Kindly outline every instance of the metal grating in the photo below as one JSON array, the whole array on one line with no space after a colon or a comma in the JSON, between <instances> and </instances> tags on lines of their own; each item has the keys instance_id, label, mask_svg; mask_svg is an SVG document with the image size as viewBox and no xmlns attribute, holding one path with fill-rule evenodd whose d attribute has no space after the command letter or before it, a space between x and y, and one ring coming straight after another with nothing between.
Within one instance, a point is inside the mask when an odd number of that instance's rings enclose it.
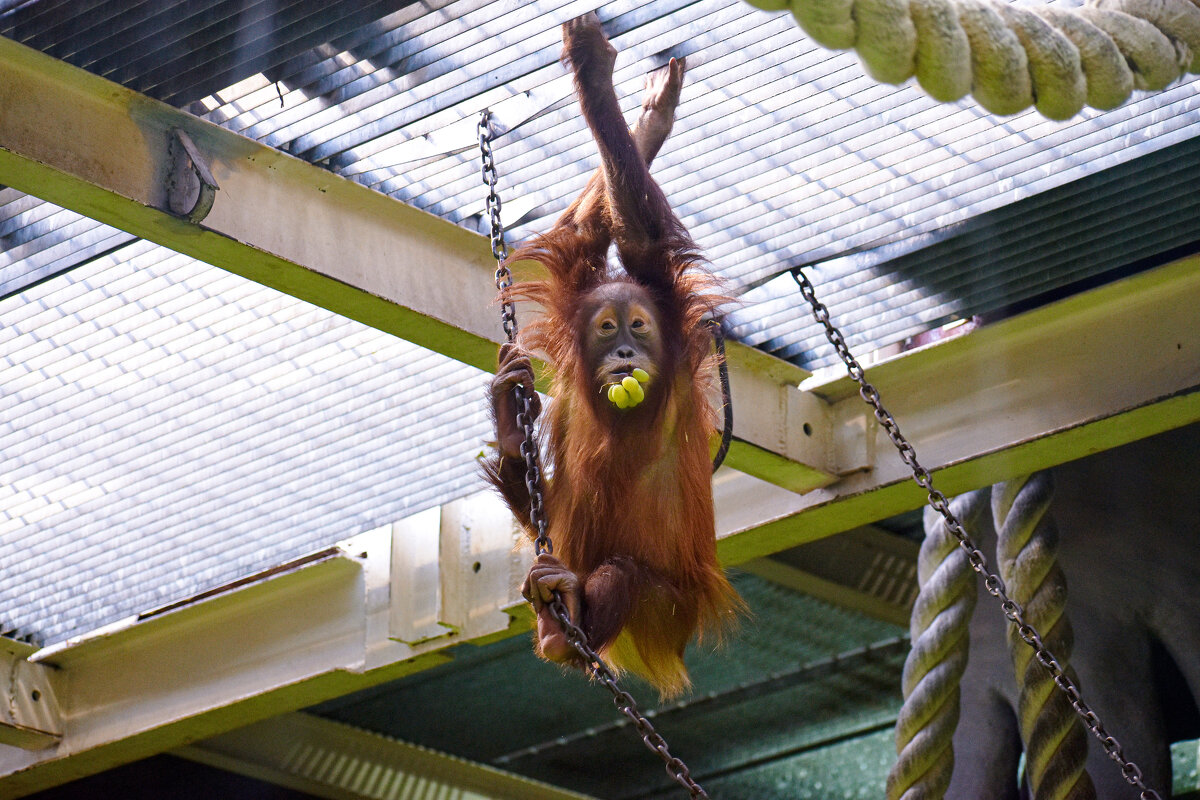
<instances>
[{"instance_id":1,"label":"metal grating","mask_svg":"<svg viewBox=\"0 0 1200 800\"><path fill-rule=\"evenodd\" d=\"M834 607L750 575L734 573L731 578L752 611L726 648L692 647L687 657L695 692L677 702L657 703L645 685L631 679L626 686L652 714L653 723L714 797L793 796L789 793L759 795L751 789L773 765L802 770L804 759L843 739L890 727L900 706L899 680L907 647L900 628ZM599 797L621 798L677 796L659 761L646 755L637 735L626 724L615 724L611 698L579 673L532 659L525 636L489 645L458 647L453 662L313 708L318 715ZM867 787L883 776L876 768Z\"/></svg>"}]
</instances>

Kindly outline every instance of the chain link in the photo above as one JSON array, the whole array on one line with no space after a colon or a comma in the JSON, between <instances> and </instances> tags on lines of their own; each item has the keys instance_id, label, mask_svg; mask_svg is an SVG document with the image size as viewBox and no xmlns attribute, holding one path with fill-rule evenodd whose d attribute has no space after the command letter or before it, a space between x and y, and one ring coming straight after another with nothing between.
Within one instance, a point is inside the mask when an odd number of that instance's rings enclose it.
<instances>
[{"instance_id":1,"label":"chain link","mask_svg":"<svg viewBox=\"0 0 1200 800\"><path fill-rule=\"evenodd\" d=\"M667 743L639 709L633 697L619 686L616 676L599 655L588 645L585 633L572 621L565 605L556 593L548 608L562 627L567 640L582 658L590 674L610 691L618 711L632 722L646 746L662 758L668 775L687 790L693 799L708 800L708 795L692 777L686 764L670 754ZM488 187L487 208L490 219L490 235L492 254L498 265L495 273L497 290L502 298L502 324L509 344L515 341L517 330L515 305L508 291L512 284L512 275L505 263L508 253L500 218L501 202L495 189L498 176L495 167L491 144L495 136L492 130L490 110L484 109L478 125L483 181ZM534 430L533 399L519 383L514 390L519 410L517 420L525 435L520 450L526 465L525 482L530 498L529 519L537 532L534 544L536 555L553 553L553 545L547 534L541 473Z\"/></svg>"},{"instance_id":2,"label":"chain link","mask_svg":"<svg viewBox=\"0 0 1200 800\"><path fill-rule=\"evenodd\" d=\"M500 217L501 201L496 189L498 174L495 166L491 144L494 137L491 127L491 110L484 109L477 127L482 161L482 178L489 191L486 200L486 205L490 223L491 252L497 263L495 274L496 285L502 299L502 325L508 341L513 343L517 328L515 313L515 303L507 293L512 284L512 277L506 263L509 254Z\"/></svg>"},{"instance_id":3,"label":"chain link","mask_svg":"<svg viewBox=\"0 0 1200 800\"><path fill-rule=\"evenodd\" d=\"M515 303L509 293L512 283L512 275L506 263L508 251L500 216L501 201L496 190L498 177L491 144L495 136L492 130L490 109L484 109L478 124L478 133L482 164L482 178L489 191L486 202L490 223L491 252L497 263L495 282L498 293L502 300L502 324L508 343L515 342L517 331ZM547 533L540 467L534 429L533 399L521 384L513 388L518 407L517 422L525 435L520 450L525 462L525 482L530 499L530 522L537 534L534 543L535 555L552 554L553 547Z\"/></svg>"},{"instance_id":4,"label":"chain link","mask_svg":"<svg viewBox=\"0 0 1200 800\"><path fill-rule=\"evenodd\" d=\"M934 486L931 474L917 460L915 449L902 434L896 421L883 405L878 391L865 377L865 371L851 353L840 330L831 322L828 308L818 300L812 283L802 270L796 269L792 273L804 297L851 377L859 385L859 394L873 409L875 418L882 426L904 462L912 471L915 482L926 491L929 505L942 516L948 529L965 552L974 571L983 577L985 589L999 600L1004 615L1015 626L1019 635L1035 652L1037 660L1048 670L1059 689L1064 692L1084 724L1099 741L1105 752L1119 767L1126 782L1138 789L1140 800L1161 800L1161 794L1145 785L1140 768L1124 756L1122 746L1106 729L1099 718L1084 701L1077 685L1054 655L1046 647L1039 632L1026 621L1022 607L1010 598L1000 576L990 571L986 557L974 542L950 508L947 497Z\"/></svg>"},{"instance_id":5,"label":"chain link","mask_svg":"<svg viewBox=\"0 0 1200 800\"><path fill-rule=\"evenodd\" d=\"M708 800L708 794L691 776L688 768L682 760L671 755L668 744L638 707L633 697L621 688L613 671L588 644L584 632L570 620L569 613L558 596L548 605L554 617L562 626L568 642L583 659L591 675L609 691L619 712L631 721L646 747L659 755L670 778L687 790L692 799Z\"/></svg>"},{"instance_id":6,"label":"chain link","mask_svg":"<svg viewBox=\"0 0 1200 800\"><path fill-rule=\"evenodd\" d=\"M712 472L716 472L723 462L731 446L733 427L733 417L731 391L724 335L720 321L712 318L709 323L714 340L715 348L718 360L718 371L722 397L723 424L720 444L712 462Z\"/></svg>"}]
</instances>

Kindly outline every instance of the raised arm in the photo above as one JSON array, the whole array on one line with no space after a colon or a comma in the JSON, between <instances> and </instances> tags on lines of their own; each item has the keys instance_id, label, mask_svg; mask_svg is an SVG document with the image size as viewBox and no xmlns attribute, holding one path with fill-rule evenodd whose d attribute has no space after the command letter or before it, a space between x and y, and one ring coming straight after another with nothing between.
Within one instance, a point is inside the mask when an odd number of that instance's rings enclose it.
<instances>
[{"instance_id":1,"label":"raised arm","mask_svg":"<svg viewBox=\"0 0 1200 800\"><path fill-rule=\"evenodd\" d=\"M647 283L658 283L667 277L669 250L690 242L671 210L661 190L649 174L648 165L669 133L684 73L684 63L672 59L658 79L649 81L647 101L643 103L643 114L632 135L625 125L611 80L616 52L603 33L598 17L592 12L563 25L564 58L573 70L582 111L600 152L602 167L580 199L572 220L593 219L615 239L624 267L634 278ZM602 175L603 199L598 196Z\"/></svg>"}]
</instances>

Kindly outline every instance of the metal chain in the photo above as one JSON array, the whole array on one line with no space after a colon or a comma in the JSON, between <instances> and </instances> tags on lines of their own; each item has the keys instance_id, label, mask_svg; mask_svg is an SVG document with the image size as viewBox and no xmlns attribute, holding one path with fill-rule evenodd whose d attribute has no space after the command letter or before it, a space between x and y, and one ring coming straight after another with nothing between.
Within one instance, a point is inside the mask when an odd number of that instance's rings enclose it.
<instances>
[{"instance_id":1,"label":"metal chain","mask_svg":"<svg viewBox=\"0 0 1200 800\"><path fill-rule=\"evenodd\" d=\"M1117 764L1125 781L1140 790L1140 800L1161 800L1161 794L1145 785L1141 769L1124 755L1122 746L1106 729L1097 715L1084 701L1077 685L1058 660L1046 647L1039 632L1027 622L1022 607L1010 598L1000 577L989 570L986 557L976 545L950 508L947 497L933 486L932 475L919 462L914 448L902 434L896 421L882 404L879 392L865 377L865 371L851 353L840 330L831 322L828 308L817 299L814 286L800 268L792 273L817 322L824 328L825 335L846 367L851 378L858 384L860 396L873 408L875 418L883 427L904 462L912 471L915 482L926 491L929 505L943 517L947 528L967 555L972 568L983 577L986 590L1000 601L1003 614L1015 626L1019 635L1035 652L1037 660L1049 671L1057 687L1066 695L1075 711L1100 743L1108 757Z\"/></svg>"},{"instance_id":2,"label":"metal chain","mask_svg":"<svg viewBox=\"0 0 1200 800\"><path fill-rule=\"evenodd\" d=\"M610 691L618 711L633 723L646 746L663 760L668 775L687 790L693 799L708 800L709 796L691 776L685 763L670 753L666 742L638 707L633 697L619 686L616 676L599 655L588 645L585 633L572 622L566 606L556 593L548 608L562 627L567 640L583 659L588 671ZM508 292L512 284L512 275L505 263L508 253L500 218L501 202L496 190L497 175L491 145L493 138L490 109L484 109L478 124L483 180L488 187L487 208L490 219L490 235L492 254L497 261L496 285L502 299L502 324L509 343L515 342L517 330L514 302ZM530 520L537 533L534 544L536 555L553 553L553 545L547 534L543 497L542 480L534 431L531 397L519 383L514 391L520 409L516 420L522 428L525 437L520 449L526 465L525 482L530 498Z\"/></svg>"},{"instance_id":3,"label":"metal chain","mask_svg":"<svg viewBox=\"0 0 1200 800\"><path fill-rule=\"evenodd\" d=\"M496 189L498 177L491 145L494 135L491 128L491 112L485 108L477 125L482 162L482 178L489 191L486 201L487 210L490 220L490 238L492 255L496 260L495 283L502 302L502 325L509 344L515 342L517 331L515 303L508 291L512 285L512 275L506 263L508 251L500 216L501 201ZM534 430L533 397L519 384L513 389L518 406L517 423L522 428L524 437L520 450L525 462L525 483L530 499L529 520L537 533L534 543L536 555L553 553L553 545L547 534L541 476Z\"/></svg>"},{"instance_id":4,"label":"metal chain","mask_svg":"<svg viewBox=\"0 0 1200 800\"><path fill-rule=\"evenodd\" d=\"M671 754L666 741L655 729L648 718L640 711L633 697L621 688L615 675L599 655L588 645L585 633L571 621L566 607L556 595L549 606L554 617L562 626L568 642L584 660L591 675L608 689L619 712L632 722L646 747L660 756L669 777L688 791L691 798L709 800L709 795L691 776L688 768L684 762Z\"/></svg>"},{"instance_id":5,"label":"metal chain","mask_svg":"<svg viewBox=\"0 0 1200 800\"><path fill-rule=\"evenodd\" d=\"M724 335L720 320L712 319L710 325L715 344L719 368L719 379L722 393L723 411L723 425L721 439L719 447L713 458L712 471L716 472L723 462L731 445L733 424L732 400Z\"/></svg>"}]
</instances>

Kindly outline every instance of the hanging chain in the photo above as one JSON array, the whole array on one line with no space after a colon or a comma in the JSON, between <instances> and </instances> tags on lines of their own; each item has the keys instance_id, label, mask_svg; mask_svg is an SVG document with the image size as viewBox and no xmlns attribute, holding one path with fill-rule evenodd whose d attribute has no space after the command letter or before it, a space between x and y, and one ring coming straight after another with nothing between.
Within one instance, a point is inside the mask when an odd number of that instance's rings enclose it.
<instances>
[{"instance_id":1,"label":"hanging chain","mask_svg":"<svg viewBox=\"0 0 1200 800\"><path fill-rule=\"evenodd\" d=\"M601 658L588 644L584 632L571 622L566 608L557 594L550 604L553 615L563 626L567 641L584 659L592 676L608 689L619 712L632 722L646 747L658 754L664 763L667 774L677 783L687 789L692 799L709 800L708 794L691 776L688 768L684 762L671 754L666 741L655 729L647 717L641 713L633 697L621 688L614 673Z\"/></svg>"},{"instance_id":2,"label":"hanging chain","mask_svg":"<svg viewBox=\"0 0 1200 800\"><path fill-rule=\"evenodd\" d=\"M712 319L710 325L715 345L719 368L719 380L722 392L723 412L723 426L720 444L716 453L713 458L712 471L716 472L723 462L729 450L732 438L733 420L731 392L724 335L720 320Z\"/></svg>"},{"instance_id":3,"label":"hanging chain","mask_svg":"<svg viewBox=\"0 0 1200 800\"><path fill-rule=\"evenodd\" d=\"M478 133L482 162L482 178L489 191L485 202L490 222L491 252L498 265L495 274L496 286L503 300L502 309L502 323L507 339L511 344L515 339L517 327L515 313L515 304L506 291L512 286L512 275L505 262L508 257L508 250L500 217L501 201L496 189L498 175L495 165L491 145L493 138L490 122L491 118L490 109L485 109L478 124Z\"/></svg>"},{"instance_id":4,"label":"hanging chain","mask_svg":"<svg viewBox=\"0 0 1200 800\"><path fill-rule=\"evenodd\" d=\"M902 434L896 421L882 404L879 392L865 377L865 371L851 353L840 330L831 322L828 308L818 300L812 283L802 270L796 269L792 273L817 322L824 328L825 335L846 367L851 378L858 384L860 397L873 408L875 418L883 427L904 462L912 471L915 482L926 491L929 505L942 516L948 529L965 552L974 571L983 577L986 590L999 600L1005 617L1015 626L1019 635L1035 652L1037 660L1048 670L1057 686L1067 697L1084 724L1099 741L1108 757L1117 764L1125 781L1140 790L1140 800L1161 800L1161 794L1145 785L1140 768L1125 756L1121 744L1108 732L1098 716L1084 701L1078 686L1055 656L1048 650L1039 632L1026 621L1023 608L1010 598L1000 576L990 571L986 557L976 545L949 506L949 501L941 491L934 487L931 473L918 462L914 447Z\"/></svg>"},{"instance_id":5,"label":"hanging chain","mask_svg":"<svg viewBox=\"0 0 1200 800\"><path fill-rule=\"evenodd\" d=\"M508 291L512 285L512 275L506 263L508 251L500 216L501 201L496 189L498 174L495 166L491 143L494 137L491 128L491 112L485 108L477 125L482 162L482 178L489 191L486 200L487 211L490 219L490 238L492 255L496 260L495 283L502 302L502 324L507 340L511 344L515 342L517 330L515 303ZM519 384L513 389L518 407L517 422L525 434L520 449L525 462L525 483L530 499L530 522L537 534L534 543L536 555L553 553L552 543L547 534L541 476L534 430L533 397Z\"/></svg>"},{"instance_id":6,"label":"hanging chain","mask_svg":"<svg viewBox=\"0 0 1200 800\"><path fill-rule=\"evenodd\" d=\"M693 799L708 800L708 795L692 777L685 763L670 753L666 742L638 707L633 697L619 686L615 674L588 644L585 632L571 621L569 612L556 592L548 606L553 616L562 627L568 642L582 658L587 670L610 691L618 711L633 723L646 746L662 759L669 776L687 790ZM514 343L517 331L515 304L507 290L512 286L512 274L505 263L508 253L500 218L501 202L496 190L497 176L491 145L493 138L490 109L484 109L478 124L483 180L488 187L487 208L490 219L490 238L493 257L497 260L496 285L502 299L502 323L508 342ZM537 533L534 543L536 555L551 554L554 548L546 530L541 473L535 436L531 397L519 383L514 390L518 405L517 422L525 436L520 449L526 465L525 482L530 498L530 521Z\"/></svg>"}]
</instances>

